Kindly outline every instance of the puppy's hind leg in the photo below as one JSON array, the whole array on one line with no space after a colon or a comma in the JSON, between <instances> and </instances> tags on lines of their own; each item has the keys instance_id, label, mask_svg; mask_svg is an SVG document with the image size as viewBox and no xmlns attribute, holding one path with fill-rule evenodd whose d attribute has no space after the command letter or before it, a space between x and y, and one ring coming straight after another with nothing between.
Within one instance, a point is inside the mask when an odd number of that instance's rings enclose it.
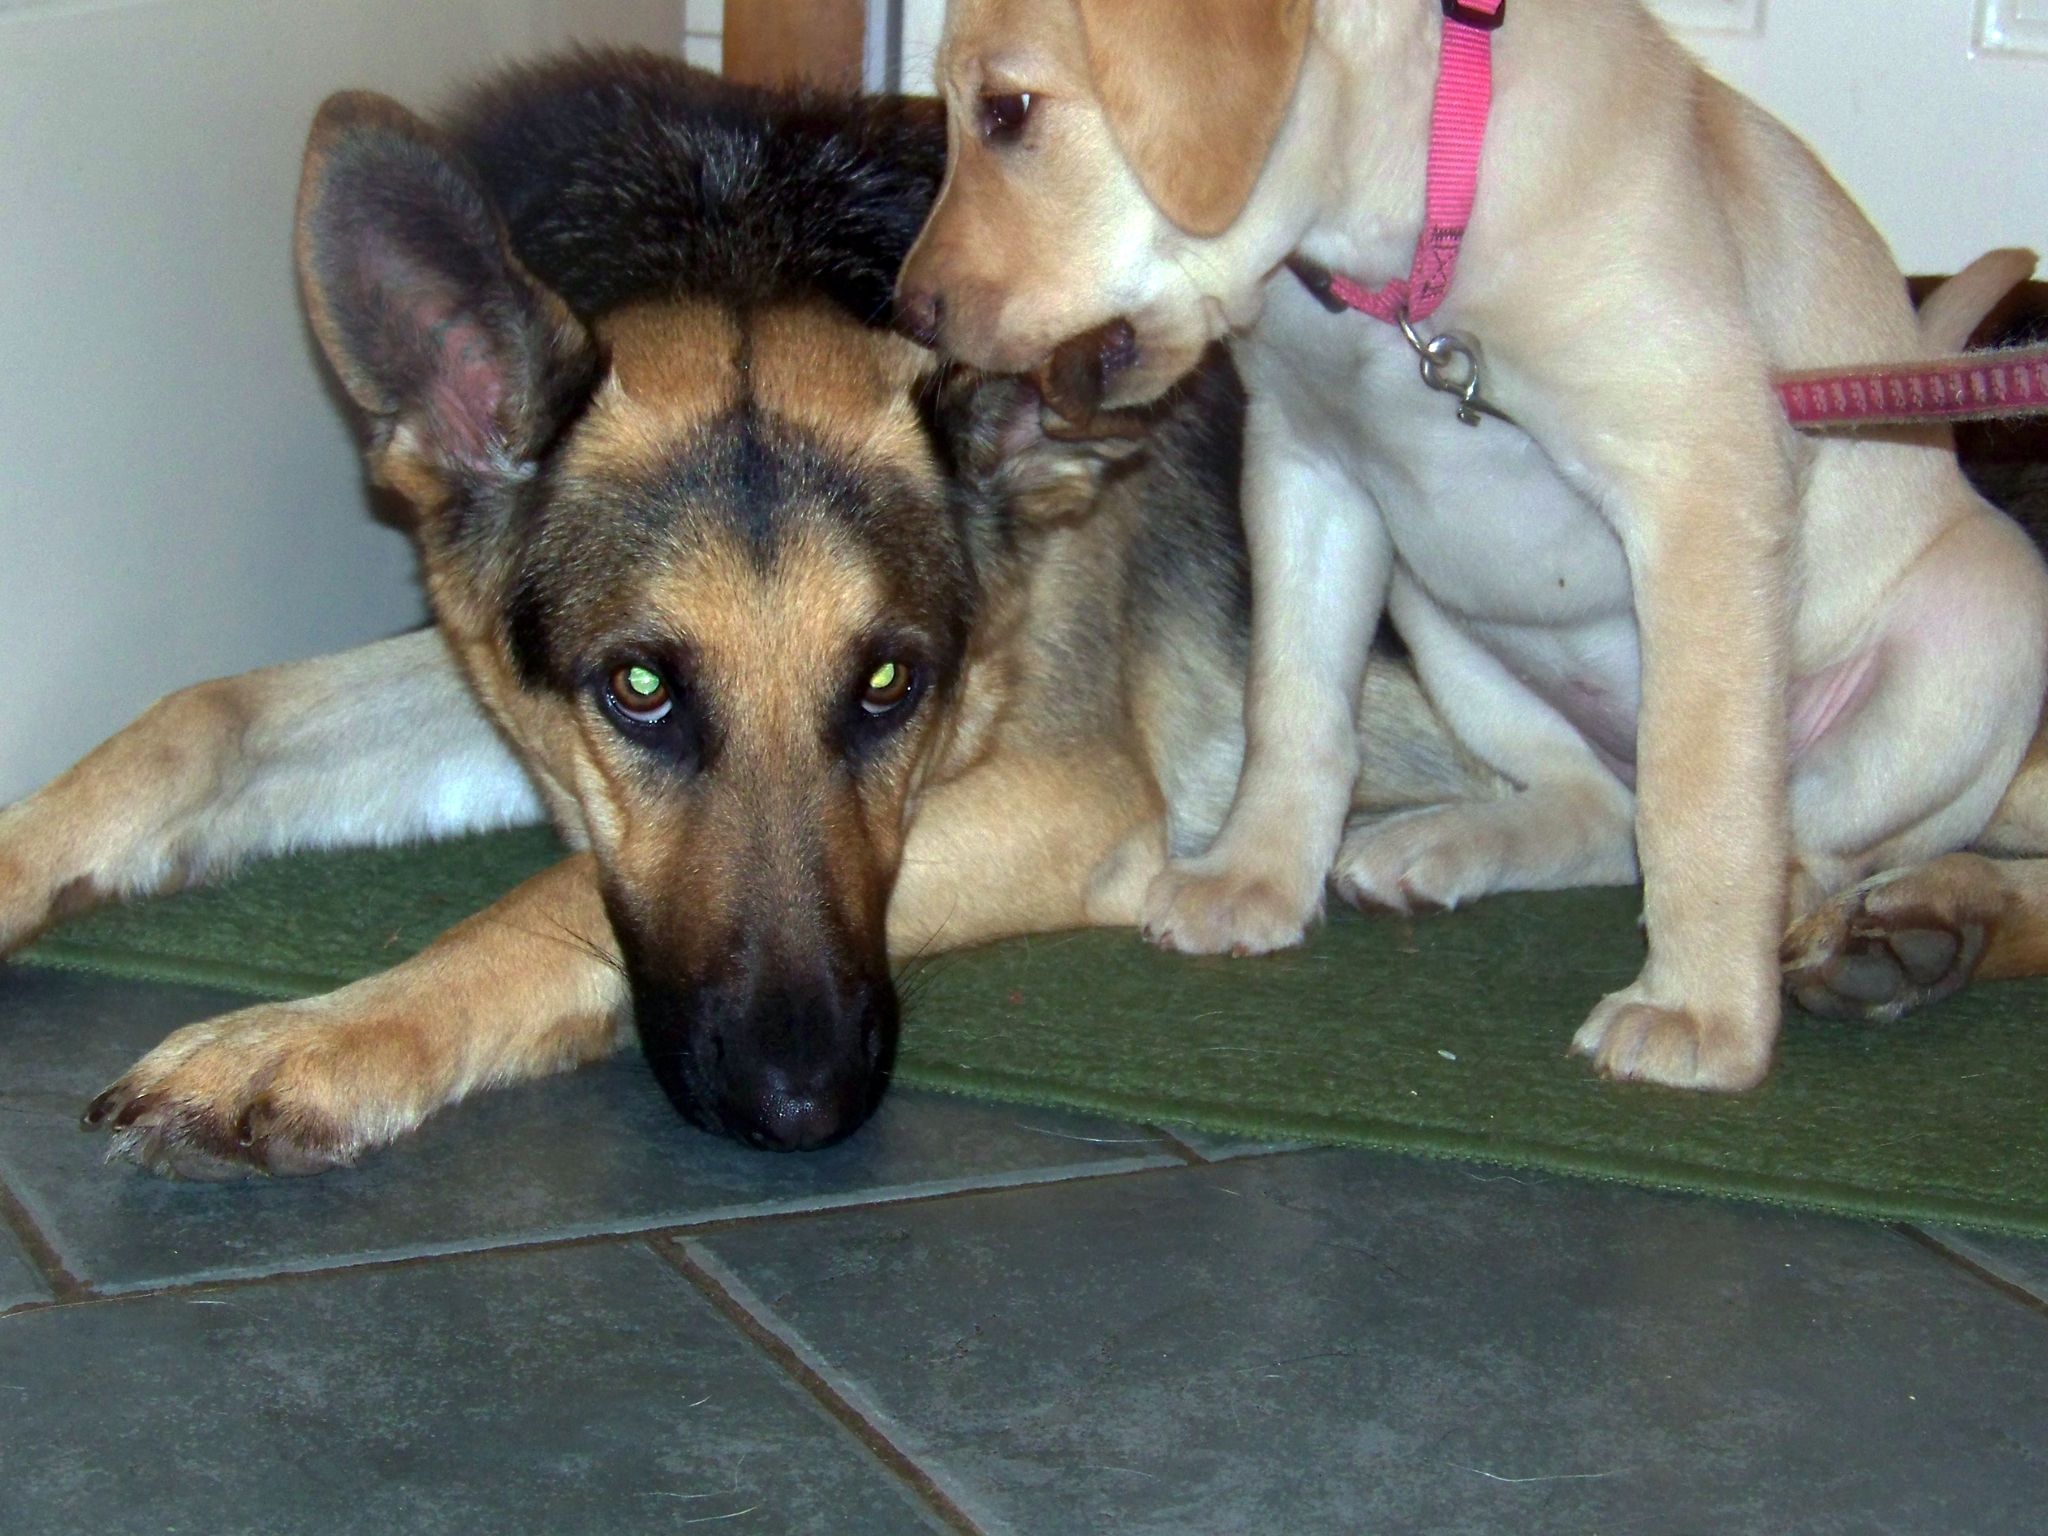
<instances>
[{"instance_id":1,"label":"puppy's hind leg","mask_svg":"<svg viewBox=\"0 0 2048 1536\"><path fill-rule=\"evenodd\" d=\"M538 821L543 808L531 782L475 701L437 630L424 630L342 653L197 685L169 696L42 789L0 812L0 955L18 947L58 916L103 900L166 891L223 871L246 859L293 849L376 844Z\"/></svg>"},{"instance_id":2,"label":"puppy's hind leg","mask_svg":"<svg viewBox=\"0 0 2048 1536\"><path fill-rule=\"evenodd\" d=\"M1375 784L1370 770L1391 757L1395 742L1364 743L1370 755L1355 798L1362 813L1347 833L1331 874L1339 893L1355 905L1406 910L1416 906L1449 908L1495 892L1631 883L1636 876L1629 793L1573 726L1468 637L1409 582L1396 576L1389 610L1410 648L1421 683L1456 741L1443 741L1443 728L1381 684L1377 724L1402 730L1409 739L1404 766L1410 795L1438 783L1435 804L1373 816L1373 801L1403 787L1397 779ZM1426 776L1413 773L1418 746L1434 770ZM1361 736L1376 721L1361 713Z\"/></svg>"},{"instance_id":3,"label":"puppy's hind leg","mask_svg":"<svg viewBox=\"0 0 2048 1536\"><path fill-rule=\"evenodd\" d=\"M1784 940L1783 965L1787 989L1803 1008L1816 1015L1887 1023L1953 994L1971 981L2048 974L2048 853L2048 728L2036 734L2025 761L1976 847L1873 876L1830 898L1794 923Z\"/></svg>"},{"instance_id":4,"label":"puppy's hind leg","mask_svg":"<svg viewBox=\"0 0 2048 1536\"><path fill-rule=\"evenodd\" d=\"M2045 950L2025 937L2041 928L2042 883L2026 866L1951 851L1965 846L2032 859L2048 852L2048 772L2041 736L2027 737L2039 719L2048 647L2048 585L2022 534L1990 513L1960 519L1921 559L1900 587L1876 639L1843 667L1865 675L1867 697L1829 723L1794 763L1791 799L1795 848L1811 911L1796 907L1780 955L1787 986L1809 1012L1886 1021L1953 993L1974 975L2028 974ZM1806 696L1835 691L1824 674L1794 690L1795 733Z\"/></svg>"},{"instance_id":5,"label":"puppy's hind leg","mask_svg":"<svg viewBox=\"0 0 2048 1536\"><path fill-rule=\"evenodd\" d=\"M248 1173L305 1174L347 1163L413 1129L433 1111L478 1089L548 1075L610 1053L622 1043L630 1018L630 991L600 897L594 856L582 852L533 877L489 909L459 924L410 961L322 997L255 1007L187 1027L171 1035L87 1107L84 1123L114 1132L114 1151L156 1171L206 1179Z\"/></svg>"}]
</instances>

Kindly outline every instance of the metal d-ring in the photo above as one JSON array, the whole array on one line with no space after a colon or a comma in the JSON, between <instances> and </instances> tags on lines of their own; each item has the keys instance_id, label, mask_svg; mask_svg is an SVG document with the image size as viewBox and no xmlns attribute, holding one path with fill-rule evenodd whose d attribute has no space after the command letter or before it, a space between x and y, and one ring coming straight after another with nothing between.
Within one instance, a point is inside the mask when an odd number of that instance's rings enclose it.
<instances>
[{"instance_id":1,"label":"metal d-ring","mask_svg":"<svg viewBox=\"0 0 2048 1536\"><path fill-rule=\"evenodd\" d=\"M1418 356L1422 381L1432 390L1454 396L1458 400L1457 417L1467 425L1477 427L1485 414L1504 421L1511 420L1482 398L1483 355L1477 338L1467 333L1452 331L1424 339L1404 309L1395 316L1404 336Z\"/></svg>"}]
</instances>

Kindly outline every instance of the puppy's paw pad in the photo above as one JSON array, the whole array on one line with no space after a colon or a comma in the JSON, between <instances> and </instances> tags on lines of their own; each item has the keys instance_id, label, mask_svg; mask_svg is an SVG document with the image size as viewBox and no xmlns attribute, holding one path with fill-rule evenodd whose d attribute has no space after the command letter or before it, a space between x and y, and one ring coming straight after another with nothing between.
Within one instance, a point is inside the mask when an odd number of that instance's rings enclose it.
<instances>
[{"instance_id":1,"label":"puppy's paw pad","mask_svg":"<svg viewBox=\"0 0 2048 1536\"><path fill-rule=\"evenodd\" d=\"M1197 866L1171 867L1154 878L1145 896L1142 928L1147 937L1162 947L1192 954L1256 955L1299 945L1318 911L1314 892L1305 896L1287 891L1279 880L1225 870L1210 873Z\"/></svg>"},{"instance_id":2,"label":"puppy's paw pad","mask_svg":"<svg viewBox=\"0 0 2048 1536\"><path fill-rule=\"evenodd\" d=\"M1783 976L1787 990L1803 1010L1821 1017L1891 1023L1912 1011L1952 995L1968 983L1982 957L1989 938L1988 926L1951 901L1924 899L1936 892L1917 892L1912 876L1868 882L1840 895L1801 922L1788 934L1783 950Z\"/></svg>"},{"instance_id":3,"label":"puppy's paw pad","mask_svg":"<svg viewBox=\"0 0 2048 1536\"><path fill-rule=\"evenodd\" d=\"M1758 1085L1769 1070L1769 1034L1725 1021L1699 1016L1693 1010L1656 1005L1624 991L1604 999L1574 1037L1572 1051L1587 1057L1604 1076L1688 1089L1739 1092Z\"/></svg>"}]
</instances>

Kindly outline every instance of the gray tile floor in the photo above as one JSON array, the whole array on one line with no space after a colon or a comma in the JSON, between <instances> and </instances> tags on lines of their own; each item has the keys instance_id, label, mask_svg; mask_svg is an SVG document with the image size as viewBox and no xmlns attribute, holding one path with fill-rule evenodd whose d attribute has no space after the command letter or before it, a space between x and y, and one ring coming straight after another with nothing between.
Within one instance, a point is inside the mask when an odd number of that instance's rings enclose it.
<instances>
[{"instance_id":1,"label":"gray tile floor","mask_svg":"<svg viewBox=\"0 0 2048 1536\"><path fill-rule=\"evenodd\" d=\"M688 1130L630 1061L463 1105L360 1169L303 1182L179 1186L99 1161L105 1144L74 1129L84 1100L162 1032L234 1001L198 990L0 968L0 1531L416 1532L631 1531L1146 1533L2048 1532L2048 1246L1950 1230L1917 1232L1476 1167L1243 1142L905 1091L850 1145L808 1158L746 1153Z\"/></svg>"}]
</instances>

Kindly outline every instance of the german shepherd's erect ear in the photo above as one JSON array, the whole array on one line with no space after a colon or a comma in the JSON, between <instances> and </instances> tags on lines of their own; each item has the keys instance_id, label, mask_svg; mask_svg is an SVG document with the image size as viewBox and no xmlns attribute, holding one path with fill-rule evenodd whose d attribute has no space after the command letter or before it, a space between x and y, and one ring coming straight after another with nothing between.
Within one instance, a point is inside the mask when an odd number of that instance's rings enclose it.
<instances>
[{"instance_id":1,"label":"german shepherd's erect ear","mask_svg":"<svg viewBox=\"0 0 2048 1536\"><path fill-rule=\"evenodd\" d=\"M1152 203L1179 227L1200 237L1220 234L1233 223L1254 187L1292 96L1309 32L1311 0L1075 0L1096 95L1119 147Z\"/></svg>"},{"instance_id":2,"label":"german shepherd's erect ear","mask_svg":"<svg viewBox=\"0 0 2048 1536\"><path fill-rule=\"evenodd\" d=\"M522 268L474 172L434 129L386 97L347 91L325 101L311 128L295 223L297 262L312 324L344 387L371 420L370 463L377 478L405 495L424 517L452 498L470 500L522 478L588 394L597 377L599 349L586 327Z\"/></svg>"}]
</instances>

